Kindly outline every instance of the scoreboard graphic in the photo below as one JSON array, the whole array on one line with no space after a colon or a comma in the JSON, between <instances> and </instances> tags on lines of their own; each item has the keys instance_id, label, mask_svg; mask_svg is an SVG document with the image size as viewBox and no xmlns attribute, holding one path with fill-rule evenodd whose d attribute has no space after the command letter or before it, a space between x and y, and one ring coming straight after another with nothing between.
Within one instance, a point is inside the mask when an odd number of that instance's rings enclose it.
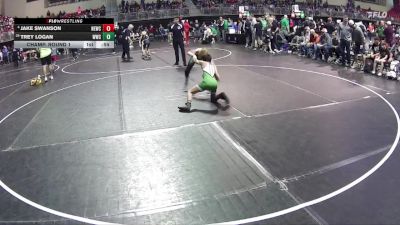
<instances>
[{"instance_id":1,"label":"scoreboard graphic","mask_svg":"<svg viewBox=\"0 0 400 225\"><path fill-rule=\"evenodd\" d=\"M14 18L14 46L17 48L110 48L114 48L114 41L115 37L114 26L114 20L111 18L80 18L68 19L46 18Z\"/></svg>"}]
</instances>

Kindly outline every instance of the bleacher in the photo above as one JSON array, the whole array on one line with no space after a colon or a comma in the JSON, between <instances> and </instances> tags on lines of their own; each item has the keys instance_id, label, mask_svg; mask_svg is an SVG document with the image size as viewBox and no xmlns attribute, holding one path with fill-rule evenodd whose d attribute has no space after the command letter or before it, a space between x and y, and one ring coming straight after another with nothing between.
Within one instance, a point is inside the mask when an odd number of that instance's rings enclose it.
<instances>
[{"instance_id":1,"label":"bleacher","mask_svg":"<svg viewBox=\"0 0 400 225\"><path fill-rule=\"evenodd\" d=\"M48 7L56 6L61 5L69 4L78 2L87 1L89 0L48 0Z\"/></svg>"},{"instance_id":2,"label":"bleacher","mask_svg":"<svg viewBox=\"0 0 400 225\"><path fill-rule=\"evenodd\" d=\"M142 20L153 19L158 18L156 19L170 18L178 16L189 16L189 10L184 2L180 0L166 1L163 0L155 2L147 3L142 2L141 4L136 1L128 1L122 0L119 6L119 15L118 17L119 21L127 21Z\"/></svg>"}]
</instances>

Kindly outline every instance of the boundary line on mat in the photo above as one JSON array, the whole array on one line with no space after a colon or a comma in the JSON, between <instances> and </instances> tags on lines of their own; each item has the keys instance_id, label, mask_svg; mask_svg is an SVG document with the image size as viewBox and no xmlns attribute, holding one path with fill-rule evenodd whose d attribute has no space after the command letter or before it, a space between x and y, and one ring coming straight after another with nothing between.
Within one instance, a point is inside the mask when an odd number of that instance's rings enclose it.
<instances>
[{"instance_id":1,"label":"boundary line on mat","mask_svg":"<svg viewBox=\"0 0 400 225\"><path fill-rule=\"evenodd\" d=\"M391 91L387 90L381 88L366 84L365 86L369 86L368 87L383 91L387 92L386 93L386 94L391 93Z\"/></svg>"},{"instance_id":2,"label":"boundary line on mat","mask_svg":"<svg viewBox=\"0 0 400 225\"><path fill-rule=\"evenodd\" d=\"M311 74L319 75L336 78L353 84L365 89L371 92L382 99L389 107L395 115L397 128L397 132L394 140L389 150L381 160L374 166L365 173L355 180L344 186L330 193L317 198L286 209L281 210L271 213L266 214L259 216L238 220L222 222L214 223L211 224L243 224L257 222L287 214L316 204L324 201L334 197L350 189L360 183L366 179L383 165L389 158L393 153L398 144L400 136L400 119L398 113L391 103L381 95L373 90L363 85L353 81L340 77L325 73L293 68L271 66L249 65L216 65L221 67L227 66L248 67L273 68L290 70L295 71L307 72Z\"/></svg>"},{"instance_id":3,"label":"boundary line on mat","mask_svg":"<svg viewBox=\"0 0 400 225\"><path fill-rule=\"evenodd\" d=\"M217 223L213 224L239 224L255 222L279 216L293 212L318 203L322 202L346 191L358 184L367 178L383 165L393 153L399 141L400 135L400 119L398 113L391 103L381 95L367 87L353 81L340 77L329 74L293 68L253 65L217 65L223 67L233 66L231 67L240 66L245 67L247 66L265 68L273 68L307 72L313 74L321 75L338 79L354 84L371 92L381 98L389 107L395 115L397 127L397 133L394 141L390 149L385 155L377 164L364 174L352 182L339 189L321 197L315 199L286 209L263 215L255 217L239 220ZM58 216L90 224L113 224L105 222L94 220L61 212L45 207L26 198L17 193L7 186L4 182L0 180L0 186L16 198L38 209ZM17 108L9 114L0 120L0 124L13 114L28 105L40 99L58 92L95 81L116 77L116 75L112 75L87 81L62 88L39 97ZM148 71L153 71L156 69L150 70L140 71L123 74L124 75Z\"/></svg>"},{"instance_id":4,"label":"boundary line on mat","mask_svg":"<svg viewBox=\"0 0 400 225\"><path fill-rule=\"evenodd\" d=\"M360 154L340 161L313 170L305 172L301 174L291 176L282 178L281 181L284 183L288 183L301 180L302 179L316 174L320 175L334 170L354 163L362 160L376 155L386 151L390 148L390 145L375 149L377 150L375 150Z\"/></svg>"},{"instance_id":5,"label":"boundary line on mat","mask_svg":"<svg viewBox=\"0 0 400 225\"><path fill-rule=\"evenodd\" d=\"M65 218L81 222L90 224L107 225L116 225L116 223L112 223L94 220L61 212L44 206L30 200L19 194L6 185L1 179L0 181L0 186L14 197L27 204L33 207L48 213ZM78 86L96 81L107 79L118 76L137 73L142 72L141 70L136 72L132 72L125 74L123 74L108 76L91 80L72 85L53 91L32 100L17 108L0 120L0 124L4 122L7 118L28 105L41 99L59 92ZM148 70L150 71L154 71L159 69Z\"/></svg>"},{"instance_id":6,"label":"boundary line on mat","mask_svg":"<svg viewBox=\"0 0 400 225\"><path fill-rule=\"evenodd\" d=\"M150 207L142 208L131 210L126 210L111 214L105 215L98 215L90 218L96 219L105 218L111 218L109 217L116 218L129 214L133 214L132 217L136 217L140 216L151 215L158 213L172 211L190 206L196 205L199 201L200 202L213 199L221 199L229 197L233 195L237 195L242 193L265 188L268 188L267 184L264 182L252 185L242 188L236 189L229 191L215 194L205 197L201 197L201 198L184 201L179 202L175 202L154 207ZM10 223L27 223L40 222L38 221L0 221L0 224L5 223L9 224ZM69 219L54 219L50 220L40 221L41 222L60 222L64 221L65 223Z\"/></svg>"},{"instance_id":7,"label":"boundary line on mat","mask_svg":"<svg viewBox=\"0 0 400 225\"><path fill-rule=\"evenodd\" d=\"M226 139L235 147L240 154L241 154L253 164L265 177L271 181L280 185L281 186L281 190L285 192L296 204L300 204L302 202L297 198L290 192L289 191L287 187L283 182L266 170L262 164L255 159L245 148L240 145L238 141L234 140L228 133L228 132L219 125L218 122L213 122L212 124L223 136ZM306 213L320 225L325 225L327 224L325 220L317 213L313 210L308 208L305 208Z\"/></svg>"},{"instance_id":8,"label":"boundary line on mat","mask_svg":"<svg viewBox=\"0 0 400 225\"><path fill-rule=\"evenodd\" d=\"M11 147L13 146L19 141L21 137L30 126L36 121L39 116L40 113L46 108L53 96L50 96L40 108L28 122L25 126L17 135L13 141L9 146L7 149L8 151L13 148Z\"/></svg>"},{"instance_id":9,"label":"boundary line on mat","mask_svg":"<svg viewBox=\"0 0 400 225\"><path fill-rule=\"evenodd\" d=\"M13 84L1 87L0 86L0 90L1 90L14 86L27 82L31 80L32 79L27 79L29 80L26 80ZM57 71L61 68L60 67L59 65L56 65L57 69L54 70Z\"/></svg>"},{"instance_id":10,"label":"boundary line on mat","mask_svg":"<svg viewBox=\"0 0 400 225\"><path fill-rule=\"evenodd\" d=\"M264 177L272 181L276 180L275 179L272 174L265 169L253 156L236 141L216 122L211 122L211 126L212 124L228 142L237 149L238 152L242 155L248 160L255 165L258 170L262 173Z\"/></svg>"}]
</instances>

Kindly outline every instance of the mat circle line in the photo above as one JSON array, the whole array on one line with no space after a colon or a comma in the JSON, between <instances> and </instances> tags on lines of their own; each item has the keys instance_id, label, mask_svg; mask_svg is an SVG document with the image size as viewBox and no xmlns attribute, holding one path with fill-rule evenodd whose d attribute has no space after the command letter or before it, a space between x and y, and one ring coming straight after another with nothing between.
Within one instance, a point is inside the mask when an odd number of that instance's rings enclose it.
<instances>
[{"instance_id":1,"label":"mat circle line","mask_svg":"<svg viewBox=\"0 0 400 225\"><path fill-rule=\"evenodd\" d=\"M121 56L117 56L113 55L111 56L101 57L97 57L80 61L75 62L65 66L61 69L62 72L67 74L76 75L88 75L105 74L110 73L129 72L138 70L142 70L144 68L140 68L128 70L122 70L106 71L86 72L76 72L66 71L65 69L73 65L75 65L84 62L89 62L95 60L120 57ZM217 61L228 57L232 55L232 52L229 50L221 48L207 48L210 49L214 49L228 52L229 53L225 55L220 57L215 58L214 61ZM161 51L164 52L170 52L173 50L171 49L166 51Z\"/></svg>"},{"instance_id":2,"label":"mat circle line","mask_svg":"<svg viewBox=\"0 0 400 225\"><path fill-rule=\"evenodd\" d=\"M390 157L393 153L398 144L400 137L400 119L398 113L391 103L388 100L378 93L365 86L350 80L330 74L293 68L271 66L251 65L233 65L227 64L225 65L216 65L220 67L248 67L271 68L296 71L305 72L312 74L320 75L334 78L345 81L358 86L373 93L385 102L393 112L395 116L397 125L397 133L392 145L389 150L381 160L374 166L360 177L346 185L330 193L315 199L285 209L259 216L240 220L230 221L211 224L245 224L265 220L284 215L319 203L334 197L350 189L366 179L382 166ZM90 219L65 213L45 207L26 198L16 192L9 187L0 179L0 186L11 195L29 205L45 212L68 219L90 224L109 225L116 225L116 223L112 223ZM43 98L68 89L93 82L120 76L118 75L112 75L79 83L59 89L34 99L17 108L0 120L0 124L12 115L26 106ZM158 70L160 69L149 69L145 71L139 71L122 74L119 75L125 75ZM174 66L168 69L176 68Z\"/></svg>"}]
</instances>

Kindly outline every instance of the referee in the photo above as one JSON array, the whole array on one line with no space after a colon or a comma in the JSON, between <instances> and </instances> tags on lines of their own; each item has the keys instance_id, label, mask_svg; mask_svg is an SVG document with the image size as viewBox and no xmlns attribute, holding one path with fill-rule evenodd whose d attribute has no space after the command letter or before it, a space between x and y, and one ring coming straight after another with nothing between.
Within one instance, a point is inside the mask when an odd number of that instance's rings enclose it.
<instances>
[{"instance_id":1,"label":"referee","mask_svg":"<svg viewBox=\"0 0 400 225\"><path fill-rule=\"evenodd\" d=\"M130 55L130 47L129 49L130 41L130 37L132 33L133 27L133 25L129 23L128 28L124 29L122 33L122 37L121 40L123 49L122 58L123 61L129 61L133 58ZM127 59L125 59L125 55L127 55Z\"/></svg>"},{"instance_id":2,"label":"referee","mask_svg":"<svg viewBox=\"0 0 400 225\"><path fill-rule=\"evenodd\" d=\"M186 61L184 45L183 34L183 25L180 23L178 18L176 18L174 19L174 23L171 27L171 31L173 36L173 45L175 52L175 56L176 60L174 65L179 65L179 52L178 47L179 49L180 47L183 60L183 65L186 66Z\"/></svg>"}]
</instances>

